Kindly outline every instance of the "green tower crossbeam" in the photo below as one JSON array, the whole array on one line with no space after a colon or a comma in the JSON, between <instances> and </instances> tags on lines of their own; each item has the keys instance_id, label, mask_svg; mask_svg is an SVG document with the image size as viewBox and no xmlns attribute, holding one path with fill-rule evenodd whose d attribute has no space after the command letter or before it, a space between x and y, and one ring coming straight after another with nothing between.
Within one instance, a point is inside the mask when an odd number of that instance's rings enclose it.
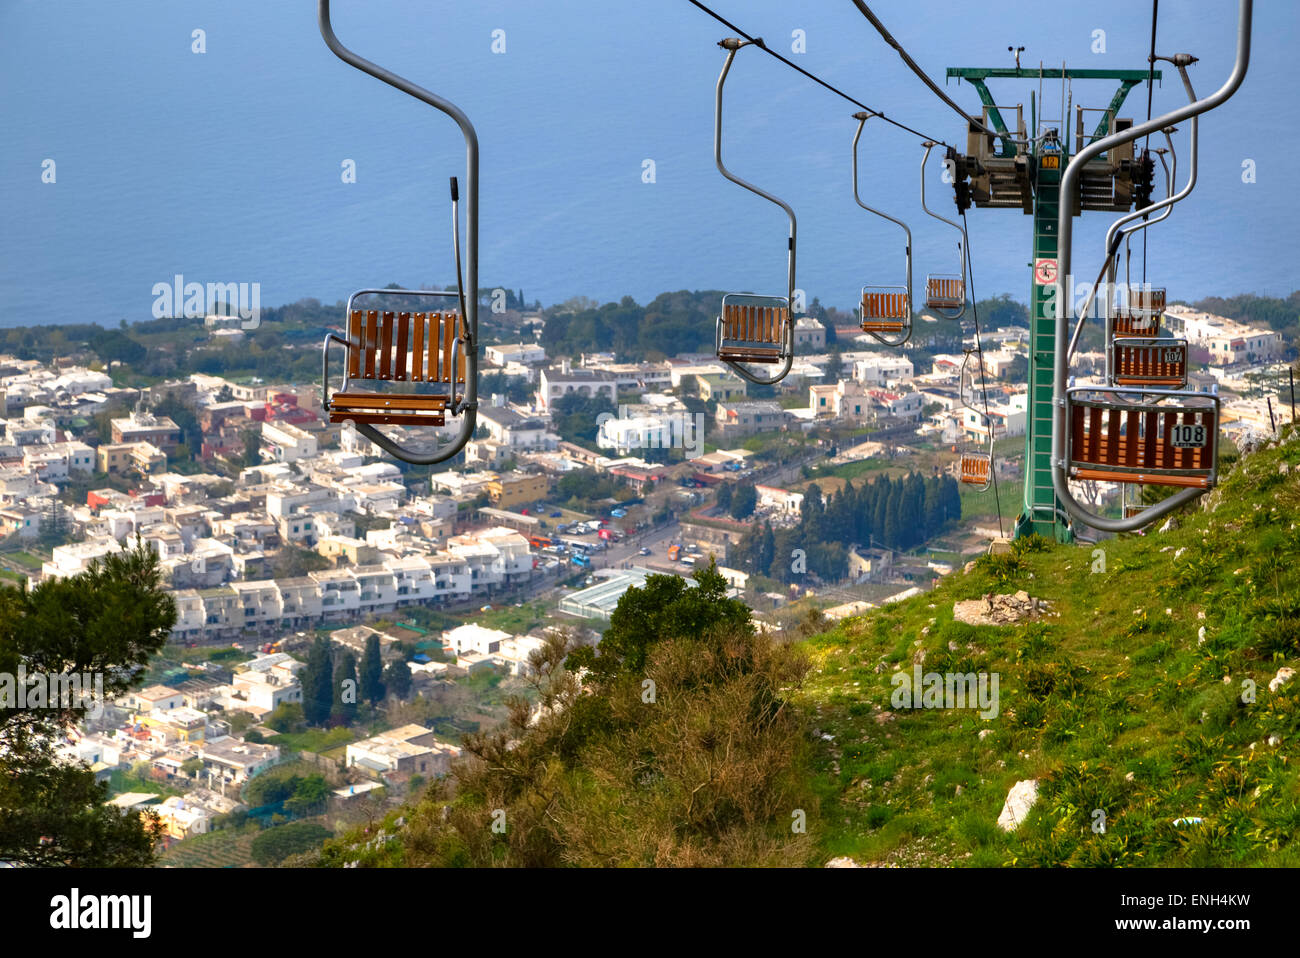
<instances>
[{"instance_id":1,"label":"green tower crossbeam","mask_svg":"<svg viewBox=\"0 0 1300 958\"><path fill-rule=\"evenodd\" d=\"M1025 439L1024 493L1021 512L1013 528L1016 539L1035 533L1066 543L1072 538L1065 514L1055 494L1052 478L1052 403L1055 339L1055 282L1038 284L1031 266L1029 392ZM1094 136L1108 134L1109 117L1115 117L1131 89L1148 79L1148 70L1041 69L1023 68L949 68L946 76L970 81L989 110L989 119L998 133L1006 133L1005 125L983 82L989 78L1028 79L1117 79L1121 84ZM1069 159L1059 143L1049 151L1034 139L1029 150L1033 184L1033 261L1058 260L1057 224L1060 202L1060 180ZM1063 140L1068 149L1068 130L1062 130Z\"/></svg>"}]
</instances>

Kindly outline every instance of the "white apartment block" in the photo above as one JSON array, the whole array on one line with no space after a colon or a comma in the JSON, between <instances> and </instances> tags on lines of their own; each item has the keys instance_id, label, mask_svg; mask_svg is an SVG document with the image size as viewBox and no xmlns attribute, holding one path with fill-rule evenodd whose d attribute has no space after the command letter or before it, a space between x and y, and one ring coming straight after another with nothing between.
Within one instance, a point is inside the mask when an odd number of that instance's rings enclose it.
<instances>
[{"instance_id":1,"label":"white apartment block","mask_svg":"<svg viewBox=\"0 0 1300 958\"><path fill-rule=\"evenodd\" d=\"M1210 365L1221 366L1267 363L1281 358L1283 351L1282 337L1279 333L1245 324L1223 317L1182 306L1168 306L1164 316L1165 327L1176 337L1186 339L1190 346L1198 346L1208 351Z\"/></svg>"},{"instance_id":2,"label":"white apartment block","mask_svg":"<svg viewBox=\"0 0 1300 958\"><path fill-rule=\"evenodd\" d=\"M318 445L316 436L292 424L282 423L263 422L261 426L261 450L263 457L275 462L288 463L315 457L318 451Z\"/></svg>"},{"instance_id":3,"label":"white apartment block","mask_svg":"<svg viewBox=\"0 0 1300 958\"><path fill-rule=\"evenodd\" d=\"M90 446L79 441L67 441L23 447L23 461L25 467L34 471L42 480L55 482L68 479L72 474L89 475L95 471L95 452Z\"/></svg>"},{"instance_id":4,"label":"white apartment block","mask_svg":"<svg viewBox=\"0 0 1300 958\"><path fill-rule=\"evenodd\" d=\"M916 422L920 420L922 411L922 394L918 392L894 393L882 390L871 390L870 395L882 413L909 421Z\"/></svg>"},{"instance_id":5,"label":"white apartment block","mask_svg":"<svg viewBox=\"0 0 1300 958\"><path fill-rule=\"evenodd\" d=\"M526 539L512 530L495 530L478 536L458 537L445 552L386 559L383 563L309 573L306 577L233 583L210 588L172 590L179 615L171 633L173 641L195 641L232 638L246 631L267 633L394 611L404 606L463 601L525 580L533 574L533 561Z\"/></svg>"},{"instance_id":6,"label":"white apartment block","mask_svg":"<svg viewBox=\"0 0 1300 958\"><path fill-rule=\"evenodd\" d=\"M519 343L517 344L504 344L485 347L485 358L487 363L504 367L511 363L529 364L545 362L547 357L545 351L541 346L534 344Z\"/></svg>"},{"instance_id":7,"label":"white apartment block","mask_svg":"<svg viewBox=\"0 0 1300 958\"><path fill-rule=\"evenodd\" d=\"M889 356L881 355L858 360L853 363L853 378L867 386L879 388L893 388L911 381L914 376L914 367L912 361L903 356Z\"/></svg>"},{"instance_id":8,"label":"white apartment block","mask_svg":"<svg viewBox=\"0 0 1300 958\"><path fill-rule=\"evenodd\" d=\"M656 363L625 363L601 362L588 364L585 368L597 370L613 375L618 389L669 389L674 385L670 364L666 362Z\"/></svg>"},{"instance_id":9,"label":"white apartment block","mask_svg":"<svg viewBox=\"0 0 1300 958\"><path fill-rule=\"evenodd\" d=\"M114 539L104 538L57 546L52 549L51 559L42 563L42 575L56 577L68 577L76 575L87 570L93 562L111 553L122 551L122 545Z\"/></svg>"}]
</instances>

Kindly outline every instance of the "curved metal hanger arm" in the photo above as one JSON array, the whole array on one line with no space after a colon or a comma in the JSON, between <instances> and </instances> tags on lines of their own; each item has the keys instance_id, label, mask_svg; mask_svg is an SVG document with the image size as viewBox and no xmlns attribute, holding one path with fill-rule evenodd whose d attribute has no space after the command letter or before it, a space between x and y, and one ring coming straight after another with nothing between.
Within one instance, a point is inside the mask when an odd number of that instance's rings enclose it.
<instances>
[{"instance_id":1,"label":"curved metal hanger arm","mask_svg":"<svg viewBox=\"0 0 1300 958\"><path fill-rule=\"evenodd\" d=\"M854 118L860 121L852 143L853 161L853 193L856 203L863 209L898 225L904 232L906 237L905 256L905 283L907 291L906 306L908 313L908 325L906 333L901 340L893 340L874 334L878 340L888 346L895 347L901 346L910 340L912 329L911 315L913 307L912 291L913 283L912 236L910 229L904 221L872 207L861 200L859 192L859 175L858 146L866 123L874 114L867 111L854 114Z\"/></svg>"},{"instance_id":2,"label":"curved metal hanger arm","mask_svg":"<svg viewBox=\"0 0 1300 958\"><path fill-rule=\"evenodd\" d=\"M721 361L749 382L760 385L772 385L783 380L792 367L794 348L794 296L796 265L797 221L793 209L783 200L732 173L725 165L722 158L722 112L724 84L736 55L741 48L753 44L762 45L761 37L751 40L728 38L719 42L719 46L729 51L716 84L714 142L715 163L720 173L729 180L776 205L785 212L789 221L788 254L788 292L789 316L786 339L786 359L778 374L770 378L758 377L738 363L728 360Z\"/></svg>"},{"instance_id":3,"label":"curved metal hanger arm","mask_svg":"<svg viewBox=\"0 0 1300 958\"><path fill-rule=\"evenodd\" d=\"M412 464L429 465L448 460L458 454L474 433L476 426L478 366L477 346L478 314L479 145L476 131L466 114L451 102L360 56L343 45L336 36L331 23L330 0L318 0L318 22L321 35L329 49L347 64L442 112L456 122L464 137L466 145L466 274L463 284L460 277L458 228L453 230L457 256L457 280L460 287L466 355L466 392L453 411L462 414L461 428L451 444L436 453L426 455L411 453L368 424L357 425L357 431L394 456ZM458 198L456 185L453 180L453 215L456 215Z\"/></svg>"},{"instance_id":4,"label":"curved metal hanger arm","mask_svg":"<svg viewBox=\"0 0 1300 958\"><path fill-rule=\"evenodd\" d=\"M930 154L936 143L932 141L926 141L922 144L925 148L920 170L921 192L921 203L923 211L932 217L951 226L959 232L960 238L958 248L960 264L958 274L962 277L963 299L960 311L953 315L942 313L938 314L943 318L951 320L960 320L966 311L965 283L966 269L965 249L967 241L966 229L960 224L948 219L929 209L926 203L925 172Z\"/></svg>"}]
</instances>

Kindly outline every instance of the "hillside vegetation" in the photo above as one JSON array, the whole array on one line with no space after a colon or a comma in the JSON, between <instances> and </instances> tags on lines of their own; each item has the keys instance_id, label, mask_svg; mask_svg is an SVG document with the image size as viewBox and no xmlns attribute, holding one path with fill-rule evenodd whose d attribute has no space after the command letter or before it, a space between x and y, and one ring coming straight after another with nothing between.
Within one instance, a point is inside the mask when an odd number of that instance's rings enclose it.
<instances>
[{"instance_id":1,"label":"hillside vegetation","mask_svg":"<svg viewBox=\"0 0 1300 958\"><path fill-rule=\"evenodd\" d=\"M825 816L817 835L824 857L848 855L860 863L1007 865L1300 865L1300 772L1293 754L1300 735L1300 680L1268 688L1281 667L1295 666L1300 651L1300 443L1293 437L1242 459L1215 491L1175 520L1177 529L1104 541L1096 547L1052 547L1038 539L1018 543L1010 555L985 558L926 596L852 620L808 642L815 668L796 701L812 715L821 736L815 781ZM918 658L925 672L994 672L1000 675L1000 714L986 721L973 709L894 710L890 678L897 666L910 671ZM953 620L954 601L1021 590L1050 602L1050 613L1018 626L972 626ZM995 825L1009 788L1025 778L1039 780L1039 799L1020 828L1007 835Z\"/></svg>"},{"instance_id":2,"label":"hillside vegetation","mask_svg":"<svg viewBox=\"0 0 1300 958\"><path fill-rule=\"evenodd\" d=\"M1269 684L1300 657L1300 445L1293 437L1240 459L1214 492L1175 518L1174 528L1079 546L1056 546L1035 538L950 576L933 592L843 622L802 642L781 645L755 633L709 569L692 589L671 577L653 577L621 602L598 655L554 646L540 663L540 712L518 703L507 728L467 740L468 758L447 782L372 831L348 833L327 844L318 865L605 865L822 864L846 856L863 865L1079 866L1300 865L1300 774L1291 754L1300 735L1300 680ZM997 716L971 708L899 709L891 676L916 664L925 672L998 674ZM1048 612L1010 626L970 625L953 619L954 602L1023 591L1048 603ZM1038 782L1038 800L1015 832L996 824L1011 786L1030 778Z\"/></svg>"}]
</instances>

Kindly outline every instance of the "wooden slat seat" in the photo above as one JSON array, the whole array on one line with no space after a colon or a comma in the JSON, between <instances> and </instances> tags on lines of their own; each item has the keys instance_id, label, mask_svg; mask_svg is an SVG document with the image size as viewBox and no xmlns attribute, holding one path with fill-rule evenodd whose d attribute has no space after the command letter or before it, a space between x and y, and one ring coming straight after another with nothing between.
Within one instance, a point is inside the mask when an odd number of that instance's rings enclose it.
<instances>
[{"instance_id":1,"label":"wooden slat seat","mask_svg":"<svg viewBox=\"0 0 1300 958\"><path fill-rule=\"evenodd\" d=\"M990 479L992 460L988 454L964 453L961 458L960 465L960 481L967 484L984 485L988 483Z\"/></svg>"},{"instance_id":2,"label":"wooden slat seat","mask_svg":"<svg viewBox=\"0 0 1300 958\"><path fill-rule=\"evenodd\" d=\"M723 303L721 320L721 338L717 353L719 359L744 362L775 363L783 361L789 332L789 307L731 303Z\"/></svg>"},{"instance_id":3,"label":"wooden slat seat","mask_svg":"<svg viewBox=\"0 0 1300 958\"><path fill-rule=\"evenodd\" d=\"M1116 342L1113 347L1113 382L1118 385L1131 386L1148 386L1170 388L1182 388L1187 382L1187 342L1179 340Z\"/></svg>"},{"instance_id":4,"label":"wooden slat seat","mask_svg":"<svg viewBox=\"0 0 1300 958\"><path fill-rule=\"evenodd\" d=\"M402 312L353 309L349 315L347 354L347 382L344 390L334 393L329 400L329 422L381 423L415 425L443 425L453 392L459 394L466 379L466 355L453 349L460 315L454 312ZM352 387L369 382L378 385L382 383L423 383L433 387L433 392L360 392ZM454 351L456 368L453 384L452 360Z\"/></svg>"},{"instance_id":5,"label":"wooden slat seat","mask_svg":"<svg viewBox=\"0 0 1300 958\"><path fill-rule=\"evenodd\" d=\"M871 333L895 334L907 332L910 322L910 307L908 294L905 287L893 288L877 288L864 288L862 293L860 327L864 332Z\"/></svg>"},{"instance_id":6,"label":"wooden slat seat","mask_svg":"<svg viewBox=\"0 0 1300 958\"><path fill-rule=\"evenodd\" d=\"M964 279L956 277L947 277L931 276L927 278L926 291L926 307L931 308L939 308L944 309L961 308L965 303Z\"/></svg>"},{"instance_id":7,"label":"wooden slat seat","mask_svg":"<svg viewBox=\"0 0 1300 958\"><path fill-rule=\"evenodd\" d=\"M1069 444L1070 477L1076 479L1207 488L1213 484L1217 443L1217 411L1213 405L1179 406L1133 406L1071 399L1069 410L1070 431ZM1176 446L1171 435L1176 426L1203 427L1201 446Z\"/></svg>"},{"instance_id":8,"label":"wooden slat seat","mask_svg":"<svg viewBox=\"0 0 1300 958\"><path fill-rule=\"evenodd\" d=\"M395 394L352 392L336 392L331 398L330 422L352 421L358 423L417 425L444 426L448 400L446 396L430 395L408 396Z\"/></svg>"}]
</instances>

